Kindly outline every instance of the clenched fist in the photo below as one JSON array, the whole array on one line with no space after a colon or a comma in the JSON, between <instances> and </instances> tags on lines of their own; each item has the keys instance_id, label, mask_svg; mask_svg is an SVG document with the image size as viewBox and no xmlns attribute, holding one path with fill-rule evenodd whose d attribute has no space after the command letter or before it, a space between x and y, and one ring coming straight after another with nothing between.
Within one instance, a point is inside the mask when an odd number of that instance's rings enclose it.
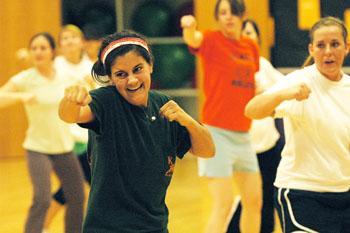
<instances>
[{"instance_id":1,"label":"clenched fist","mask_svg":"<svg viewBox=\"0 0 350 233\"><path fill-rule=\"evenodd\" d=\"M71 86L65 89L64 99L65 99L70 102L76 103L77 105L84 106L88 105L91 101L92 99L86 87L85 86L77 85L73 85L75 86Z\"/></svg>"},{"instance_id":2,"label":"clenched fist","mask_svg":"<svg viewBox=\"0 0 350 233\"><path fill-rule=\"evenodd\" d=\"M282 96L283 96L285 100L295 99L299 101L303 100L308 98L311 92L310 88L304 83L300 83L283 91Z\"/></svg>"},{"instance_id":3,"label":"clenched fist","mask_svg":"<svg viewBox=\"0 0 350 233\"><path fill-rule=\"evenodd\" d=\"M184 126L188 126L193 119L192 119L175 101L171 100L169 101L161 107L159 114L167 119L171 122L173 121L177 121L180 125Z\"/></svg>"},{"instance_id":4,"label":"clenched fist","mask_svg":"<svg viewBox=\"0 0 350 233\"><path fill-rule=\"evenodd\" d=\"M186 15L181 18L181 27L184 28L196 28L197 24L195 17L192 15Z\"/></svg>"}]
</instances>

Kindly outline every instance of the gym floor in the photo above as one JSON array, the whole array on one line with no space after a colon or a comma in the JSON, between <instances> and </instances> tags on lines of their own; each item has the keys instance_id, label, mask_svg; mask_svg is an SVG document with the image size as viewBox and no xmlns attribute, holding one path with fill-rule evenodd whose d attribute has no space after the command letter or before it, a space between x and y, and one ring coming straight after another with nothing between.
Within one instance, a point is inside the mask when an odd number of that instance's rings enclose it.
<instances>
[{"instance_id":1,"label":"gym floor","mask_svg":"<svg viewBox=\"0 0 350 233\"><path fill-rule=\"evenodd\" d=\"M196 158L189 154L182 160L177 160L175 171L166 199L170 214L169 219L169 231L172 233L198 233L203 232L209 213L211 206L211 199L204 179L199 178L197 174L197 162ZM0 158L0 232L5 233L22 233L27 211L30 205L32 196L32 189L26 165L26 161L24 157L19 157L15 158ZM63 233L63 217L64 211L60 211L50 226L50 233ZM57 178L53 175L52 180L52 190L55 190L58 186Z\"/></svg>"}]
</instances>

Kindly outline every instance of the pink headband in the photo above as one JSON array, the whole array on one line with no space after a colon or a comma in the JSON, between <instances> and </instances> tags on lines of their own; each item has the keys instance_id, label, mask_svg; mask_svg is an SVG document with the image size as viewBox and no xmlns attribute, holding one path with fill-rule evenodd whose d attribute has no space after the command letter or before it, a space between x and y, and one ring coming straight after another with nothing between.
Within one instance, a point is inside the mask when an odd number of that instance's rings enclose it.
<instances>
[{"instance_id":1,"label":"pink headband","mask_svg":"<svg viewBox=\"0 0 350 233\"><path fill-rule=\"evenodd\" d=\"M128 37L126 38L119 39L117 40L112 42L105 48L101 54L101 57L100 57L103 64L105 64L106 57L107 57L110 52L119 47L125 45L137 45L143 47L148 53L150 52L148 47L145 41L139 38L133 37Z\"/></svg>"}]
</instances>

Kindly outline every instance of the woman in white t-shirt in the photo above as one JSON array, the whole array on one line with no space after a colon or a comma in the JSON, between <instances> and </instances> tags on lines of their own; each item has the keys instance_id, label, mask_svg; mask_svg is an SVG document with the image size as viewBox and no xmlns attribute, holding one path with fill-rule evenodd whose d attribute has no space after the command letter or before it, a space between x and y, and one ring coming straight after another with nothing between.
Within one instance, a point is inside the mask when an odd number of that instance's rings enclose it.
<instances>
[{"instance_id":1,"label":"woman in white t-shirt","mask_svg":"<svg viewBox=\"0 0 350 233\"><path fill-rule=\"evenodd\" d=\"M84 51L84 36L81 30L76 25L68 24L63 26L59 34L58 41L60 55L55 58L54 64L57 69L67 74L75 83L82 83L90 89L94 88L96 85L91 76L91 71L93 64L91 60L87 56ZM87 149L88 131L80 127L76 124L71 124L70 129L74 139L74 152L80 163L86 182L90 185L91 175L90 166L87 157ZM66 202L66 198L62 187L54 192L52 202L47 215L44 227L47 232L53 219Z\"/></svg>"},{"instance_id":2,"label":"woman in white t-shirt","mask_svg":"<svg viewBox=\"0 0 350 233\"><path fill-rule=\"evenodd\" d=\"M23 102L28 120L28 127L23 145L27 153L28 168L33 186L33 202L28 215L25 226L25 233L37 233L42 231L46 214L51 201L51 190L50 179L51 171L54 170L64 188L67 199L67 205L65 221L65 232L74 233L80 233L83 217L83 206L84 202L83 183L82 173L77 160L72 152L74 143L73 137L71 137L69 125L60 120L58 116L58 112L59 100L63 97L65 87L72 84L71 78L66 74L55 68L53 63L55 51L55 43L53 38L50 34L43 32L33 36L29 44L29 54L34 67L23 71L14 76L5 84L0 89L0 107L2 108L19 102Z\"/></svg>"},{"instance_id":3,"label":"woman in white t-shirt","mask_svg":"<svg viewBox=\"0 0 350 233\"><path fill-rule=\"evenodd\" d=\"M284 232L349 232L350 224L350 77L342 71L342 66L349 49L347 42L347 29L341 20L331 17L325 17L314 24L310 31L310 43L308 47L310 54L314 60L315 64L289 74L284 80L265 92L253 98L246 107L246 115L251 118L258 119L272 115L277 118L283 117L286 137L286 144L283 150L280 164L278 168L276 180L275 205L278 210Z\"/></svg>"}]
</instances>

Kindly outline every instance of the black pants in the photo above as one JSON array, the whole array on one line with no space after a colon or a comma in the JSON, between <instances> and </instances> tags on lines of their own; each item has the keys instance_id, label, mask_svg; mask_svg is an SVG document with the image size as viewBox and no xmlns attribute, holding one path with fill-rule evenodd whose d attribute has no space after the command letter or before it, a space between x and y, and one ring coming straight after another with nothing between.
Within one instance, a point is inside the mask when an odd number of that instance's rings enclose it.
<instances>
[{"instance_id":1,"label":"black pants","mask_svg":"<svg viewBox=\"0 0 350 233\"><path fill-rule=\"evenodd\" d=\"M325 233L350 233L350 191L338 193L322 192L316 192L300 190L280 188L275 188L275 205L279 215L283 232L287 233L292 232L305 232L312 233L316 232Z\"/></svg>"}]
</instances>

